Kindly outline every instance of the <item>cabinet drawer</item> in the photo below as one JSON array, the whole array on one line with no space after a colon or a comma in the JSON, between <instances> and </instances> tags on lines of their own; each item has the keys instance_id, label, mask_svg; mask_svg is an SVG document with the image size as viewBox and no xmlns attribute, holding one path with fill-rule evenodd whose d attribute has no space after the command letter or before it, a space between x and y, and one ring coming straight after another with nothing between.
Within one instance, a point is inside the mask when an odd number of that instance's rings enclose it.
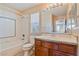
<instances>
[{"instance_id":1,"label":"cabinet drawer","mask_svg":"<svg viewBox=\"0 0 79 59\"><path fill-rule=\"evenodd\" d=\"M52 49L56 49L57 51L58 47L58 44L51 42L44 41L43 43L42 41L42 46L48 48Z\"/></svg>"},{"instance_id":2,"label":"cabinet drawer","mask_svg":"<svg viewBox=\"0 0 79 59\"><path fill-rule=\"evenodd\" d=\"M74 56L71 54L66 53L56 50L52 50L54 51L50 50L50 56Z\"/></svg>"},{"instance_id":3,"label":"cabinet drawer","mask_svg":"<svg viewBox=\"0 0 79 59\"><path fill-rule=\"evenodd\" d=\"M76 54L76 46L75 45L71 45L61 44L59 46L59 50L65 52L72 54Z\"/></svg>"},{"instance_id":4,"label":"cabinet drawer","mask_svg":"<svg viewBox=\"0 0 79 59\"><path fill-rule=\"evenodd\" d=\"M41 40L36 39L35 42L35 46L41 46L42 43Z\"/></svg>"}]
</instances>

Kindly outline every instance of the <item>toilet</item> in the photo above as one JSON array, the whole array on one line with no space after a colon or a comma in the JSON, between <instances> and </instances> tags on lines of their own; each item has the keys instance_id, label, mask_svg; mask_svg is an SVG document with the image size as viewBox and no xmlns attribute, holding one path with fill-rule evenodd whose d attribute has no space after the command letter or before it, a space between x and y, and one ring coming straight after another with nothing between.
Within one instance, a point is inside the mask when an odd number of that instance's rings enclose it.
<instances>
[{"instance_id":1,"label":"toilet","mask_svg":"<svg viewBox=\"0 0 79 59\"><path fill-rule=\"evenodd\" d=\"M23 47L24 55L26 56L30 56L33 46L33 44L31 43L26 43L28 44L24 44Z\"/></svg>"}]
</instances>

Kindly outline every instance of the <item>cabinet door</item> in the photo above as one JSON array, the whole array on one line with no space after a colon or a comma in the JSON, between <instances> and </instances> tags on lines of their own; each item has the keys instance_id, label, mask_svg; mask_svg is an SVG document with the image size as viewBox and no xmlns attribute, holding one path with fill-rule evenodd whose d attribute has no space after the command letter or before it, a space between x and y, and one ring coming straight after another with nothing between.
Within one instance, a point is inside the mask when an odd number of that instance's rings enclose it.
<instances>
[{"instance_id":1,"label":"cabinet door","mask_svg":"<svg viewBox=\"0 0 79 59\"><path fill-rule=\"evenodd\" d=\"M35 55L38 56L48 56L48 49L43 47L38 47L40 48L36 48L35 51Z\"/></svg>"},{"instance_id":2,"label":"cabinet door","mask_svg":"<svg viewBox=\"0 0 79 59\"><path fill-rule=\"evenodd\" d=\"M70 45L64 44L60 44L59 46L59 50L70 54L76 55L77 51L76 53L76 49L77 49L75 45Z\"/></svg>"}]
</instances>

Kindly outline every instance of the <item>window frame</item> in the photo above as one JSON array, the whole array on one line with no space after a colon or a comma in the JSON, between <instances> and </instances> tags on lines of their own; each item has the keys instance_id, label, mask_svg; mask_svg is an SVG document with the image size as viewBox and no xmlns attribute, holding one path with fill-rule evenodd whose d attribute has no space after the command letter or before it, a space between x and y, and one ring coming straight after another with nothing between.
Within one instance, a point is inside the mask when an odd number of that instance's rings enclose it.
<instances>
[{"instance_id":1,"label":"window frame","mask_svg":"<svg viewBox=\"0 0 79 59\"><path fill-rule=\"evenodd\" d=\"M40 12L34 12L35 13L31 13L30 16L30 35L39 35L40 33L41 26L40 22L41 24ZM36 14L37 13L39 14L39 28L38 32L34 33L32 33L32 25L31 20L32 22L31 16L32 14Z\"/></svg>"}]
</instances>

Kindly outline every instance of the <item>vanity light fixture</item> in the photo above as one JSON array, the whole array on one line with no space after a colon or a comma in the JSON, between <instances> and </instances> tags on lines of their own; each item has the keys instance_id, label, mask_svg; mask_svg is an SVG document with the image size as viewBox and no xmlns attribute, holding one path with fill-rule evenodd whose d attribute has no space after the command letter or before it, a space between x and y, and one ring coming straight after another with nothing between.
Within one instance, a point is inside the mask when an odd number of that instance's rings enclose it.
<instances>
[{"instance_id":1,"label":"vanity light fixture","mask_svg":"<svg viewBox=\"0 0 79 59\"><path fill-rule=\"evenodd\" d=\"M55 8L56 7L63 6L65 4L61 3L51 3L50 2L49 7Z\"/></svg>"}]
</instances>

